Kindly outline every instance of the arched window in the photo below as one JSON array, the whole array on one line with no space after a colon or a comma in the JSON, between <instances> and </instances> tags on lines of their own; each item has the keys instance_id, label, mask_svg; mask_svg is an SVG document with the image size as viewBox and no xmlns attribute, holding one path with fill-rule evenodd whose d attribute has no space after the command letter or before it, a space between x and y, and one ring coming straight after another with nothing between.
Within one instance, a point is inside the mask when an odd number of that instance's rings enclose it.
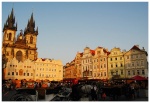
<instances>
[{"instance_id":1,"label":"arched window","mask_svg":"<svg viewBox=\"0 0 150 103\"><path fill-rule=\"evenodd\" d=\"M16 58L18 61L22 61L22 52L20 51L19 50L16 54Z\"/></svg>"},{"instance_id":2,"label":"arched window","mask_svg":"<svg viewBox=\"0 0 150 103\"><path fill-rule=\"evenodd\" d=\"M31 35L30 39L30 43L33 44L33 37Z\"/></svg>"},{"instance_id":3,"label":"arched window","mask_svg":"<svg viewBox=\"0 0 150 103\"><path fill-rule=\"evenodd\" d=\"M9 35L8 40L12 40L11 39L12 34L10 32Z\"/></svg>"}]
</instances>

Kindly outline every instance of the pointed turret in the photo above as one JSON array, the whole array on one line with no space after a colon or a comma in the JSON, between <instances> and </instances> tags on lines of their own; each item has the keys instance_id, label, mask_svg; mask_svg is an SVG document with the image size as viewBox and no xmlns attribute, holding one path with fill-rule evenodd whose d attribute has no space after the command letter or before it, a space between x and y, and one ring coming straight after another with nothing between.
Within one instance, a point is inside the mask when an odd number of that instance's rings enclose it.
<instances>
[{"instance_id":1,"label":"pointed turret","mask_svg":"<svg viewBox=\"0 0 150 103\"><path fill-rule=\"evenodd\" d=\"M33 13L32 12L31 17L28 21L27 27L26 27L24 32L25 36L27 33L31 33L37 35L38 34L37 31L35 31L34 27L35 29L35 22L33 17Z\"/></svg>"},{"instance_id":2,"label":"pointed turret","mask_svg":"<svg viewBox=\"0 0 150 103\"><path fill-rule=\"evenodd\" d=\"M3 33L5 29L9 29L14 30L16 31L17 29L18 28L14 26L15 22L15 20L13 8L12 9L10 16L8 14L8 17L6 23L4 24Z\"/></svg>"}]
</instances>

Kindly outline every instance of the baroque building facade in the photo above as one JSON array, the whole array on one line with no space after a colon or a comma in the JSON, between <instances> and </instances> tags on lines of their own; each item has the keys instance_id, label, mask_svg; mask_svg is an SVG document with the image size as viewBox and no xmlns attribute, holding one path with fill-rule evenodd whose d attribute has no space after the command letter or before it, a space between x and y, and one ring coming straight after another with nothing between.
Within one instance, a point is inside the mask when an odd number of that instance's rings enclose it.
<instances>
[{"instance_id":1,"label":"baroque building facade","mask_svg":"<svg viewBox=\"0 0 150 103\"><path fill-rule=\"evenodd\" d=\"M124 55L125 51L123 52L122 53L120 48L113 47L115 48L111 49L110 54L108 56L108 77L109 79L116 78L116 79L119 78L125 78L125 70L124 66L125 68L124 63Z\"/></svg>"},{"instance_id":2,"label":"baroque building facade","mask_svg":"<svg viewBox=\"0 0 150 103\"><path fill-rule=\"evenodd\" d=\"M139 47L139 45L134 45L131 49L124 54L125 64L125 69L126 77L128 78L132 77L136 75L139 75L144 77L148 77L148 64L147 57L148 55L143 46L143 49L140 49Z\"/></svg>"},{"instance_id":3,"label":"baroque building facade","mask_svg":"<svg viewBox=\"0 0 150 103\"><path fill-rule=\"evenodd\" d=\"M120 51L122 50L119 48L114 47L114 48L110 50L110 53L107 48L102 47L98 47L94 50L92 50L88 47L86 47L84 48L84 52L81 53L77 52L77 53L74 60L73 61L75 62L67 63L64 67L64 74L66 75L65 78L84 79L99 79L103 80L114 79L118 79L131 78L137 75L143 76L144 77L148 77L148 68L147 53L144 49L140 49L139 46L135 45L128 51L124 50ZM76 76L70 75L72 74L76 74Z\"/></svg>"}]
</instances>

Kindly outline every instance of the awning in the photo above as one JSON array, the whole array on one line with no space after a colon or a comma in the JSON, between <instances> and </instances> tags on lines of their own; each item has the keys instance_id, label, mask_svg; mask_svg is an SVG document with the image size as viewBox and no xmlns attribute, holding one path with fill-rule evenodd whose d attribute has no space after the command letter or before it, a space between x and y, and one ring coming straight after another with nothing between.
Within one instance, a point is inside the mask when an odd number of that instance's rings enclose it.
<instances>
[{"instance_id":1,"label":"awning","mask_svg":"<svg viewBox=\"0 0 150 103\"><path fill-rule=\"evenodd\" d=\"M139 80L149 80L146 78L138 75L133 77L130 79Z\"/></svg>"}]
</instances>

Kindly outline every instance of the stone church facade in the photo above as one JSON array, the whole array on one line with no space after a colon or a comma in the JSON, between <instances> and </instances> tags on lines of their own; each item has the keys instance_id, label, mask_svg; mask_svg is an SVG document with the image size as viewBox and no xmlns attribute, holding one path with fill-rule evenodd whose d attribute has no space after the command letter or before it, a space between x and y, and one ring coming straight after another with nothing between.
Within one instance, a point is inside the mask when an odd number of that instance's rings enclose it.
<instances>
[{"instance_id":1,"label":"stone church facade","mask_svg":"<svg viewBox=\"0 0 150 103\"><path fill-rule=\"evenodd\" d=\"M2 46L2 55L5 55L8 60L6 61L9 61L15 57L18 61L22 61L22 62L26 60L27 59L34 60L38 58L37 47L36 48L38 32L38 26L36 30L35 29L35 22L33 17L33 13L31 14L31 18L28 20L27 27L26 26L23 33L23 30L20 30L20 32L16 37L17 27L17 23L15 23L15 18L13 9L13 7L10 16L9 14L5 24L4 25L3 31Z\"/></svg>"}]
</instances>

